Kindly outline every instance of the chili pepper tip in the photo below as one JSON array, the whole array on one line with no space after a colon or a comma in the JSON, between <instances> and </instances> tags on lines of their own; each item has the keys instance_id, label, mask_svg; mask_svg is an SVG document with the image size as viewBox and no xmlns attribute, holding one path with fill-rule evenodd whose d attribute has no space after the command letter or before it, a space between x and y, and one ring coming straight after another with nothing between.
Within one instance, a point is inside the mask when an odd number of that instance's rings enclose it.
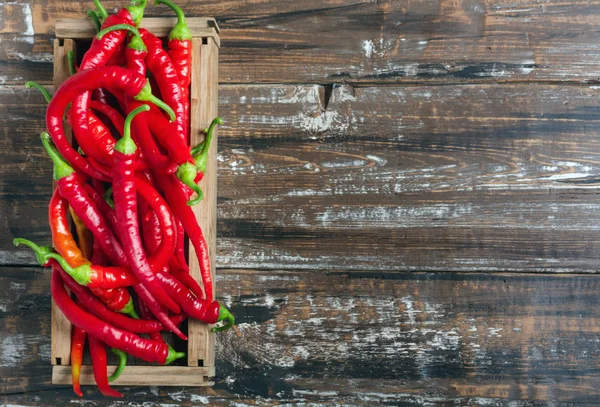
<instances>
[{"instance_id":1,"label":"chili pepper tip","mask_svg":"<svg viewBox=\"0 0 600 407\"><path fill-rule=\"evenodd\" d=\"M210 330L213 332L218 332L226 330L234 326L235 322L235 318L228 309L221 304L219 310L219 314L217 322L221 321L225 321L226 323L219 327L214 327Z\"/></svg>"},{"instance_id":2,"label":"chili pepper tip","mask_svg":"<svg viewBox=\"0 0 600 407\"><path fill-rule=\"evenodd\" d=\"M110 349L112 353L119 357L119 363L117 368L114 373L110 376L109 375L108 379L109 382L113 382L115 380L121 375L125 368L127 363L127 353L119 349L115 348Z\"/></svg>"},{"instance_id":3,"label":"chili pepper tip","mask_svg":"<svg viewBox=\"0 0 600 407\"><path fill-rule=\"evenodd\" d=\"M27 89L34 88L40 91L44 97L47 103L50 103L51 98L50 94L46 88L41 85L37 83L32 81L29 81L24 84Z\"/></svg>"}]
</instances>

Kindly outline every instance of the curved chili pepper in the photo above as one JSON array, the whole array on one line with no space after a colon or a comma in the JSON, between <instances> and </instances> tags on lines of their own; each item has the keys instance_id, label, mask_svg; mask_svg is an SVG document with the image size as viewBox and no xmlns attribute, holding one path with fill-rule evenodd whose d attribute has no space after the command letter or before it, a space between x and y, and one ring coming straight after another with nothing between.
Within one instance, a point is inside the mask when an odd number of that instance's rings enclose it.
<instances>
[{"instance_id":1,"label":"curved chili pepper","mask_svg":"<svg viewBox=\"0 0 600 407\"><path fill-rule=\"evenodd\" d=\"M93 177L108 181L111 177L92 168L88 161L76 152L67 140L62 127L62 117L64 110L64 106L60 112L51 111L52 101L47 110L46 120L49 131L60 153L74 166L79 170ZM122 43L125 37L125 33L116 31L100 40L94 39L88 51L84 56L80 66L82 71L97 67L105 66L111 57ZM89 91L102 86L93 86L88 89L83 89L75 93L63 103L72 102L70 117L74 135L76 140L80 141L88 138L88 111L90 96ZM133 24L129 11L121 11L114 15L108 16L105 10L101 6L101 15L106 19L104 24L108 26L121 23L128 23ZM58 90L67 88L62 85ZM77 77L77 73L71 77Z\"/></svg>"},{"instance_id":2,"label":"curved chili pepper","mask_svg":"<svg viewBox=\"0 0 600 407\"><path fill-rule=\"evenodd\" d=\"M70 355L71 359L71 371L73 391L80 397L83 396L80 385L80 375L85 343L86 337L87 335L85 331L77 326L73 325L71 344L71 351Z\"/></svg>"},{"instance_id":3,"label":"curved chili pepper","mask_svg":"<svg viewBox=\"0 0 600 407\"><path fill-rule=\"evenodd\" d=\"M66 199L75 212L83 221L86 226L92 233L112 262L116 264L125 266L127 262L125 255L121 246L115 237L111 232L105 219L99 212L94 202L89 196L86 191L78 180L74 171L60 156L56 150L52 147L47 133L42 133L41 138L44 145L54 164L54 178L57 182L58 189L62 197Z\"/></svg>"},{"instance_id":4,"label":"curved chili pepper","mask_svg":"<svg viewBox=\"0 0 600 407\"><path fill-rule=\"evenodd\" d=\"M217 116L211 123L209 127L205 130L206 136L204 140L199 149L192 149L191 152L193 154L196 167L200 179L196 178L195 182L199 182L203 175L206 171L206 167L208 160L208 153L213 136L214 130L217 125L223 124L223 120Z\"/></svg>"},{"instance_id":5,"label":"curved chili pepper","mask_svg":"<svg viewBox=\"0 0 600 407\"><path fill-rule=\"evenodd\" d=\"M180 220L187 235L195 250L198 260L206 297L209 301L213 301L213 291L212 284L211 267L208 248L201 229L191 208L187 203L187 196L185 192L178 184L176 176L155 172L156 180L163 190L173 213Z\"/></svg>"},{"instance_id":6,"label":"curved chili pepper","mask_svg":"<svg viewBox=\"0 0 600 407\"><path fill-rule=\"evenodd\" d=\"M60 272L60 268L57 266L53 268L51 280L51 294L59 308L74 325L78 325L89 333L91 337L95 337L104 342L109 346L122 350L147 362L155 362L163 364L168 364L179 358L185 357L185 353L181 352L176 352L166 344L151 341L140 337L130 332L119 329L101 320L78 307L69 296L64 287Z\"/></svg>"},{"instance_id":7,"label":"curved chili pepper","mask_svg":"<svg viewBox=\"0 0 600 407\"><path fill-rule=\"evenodd\" d=\"M125 60L127 69L131 70L145 76L146 74L146 69L145 60L148 53L147 49L142 39L141 39L139 31L133 26L125 24L117 24L106 28L99 32L96 37L100 39L108 33L117 30L124 30L129 31L133 34L125 50Z\"/></svg>"},{"instance_id":8,"label":"curved chili pepper","mask_svg":"<svg viewBox=\"0 0 600 407\"><path fill-rule=\"evenodd\" d=\"M159 271L155 274L171 297L175 299L182 308L184 312L193 318L209 324L213 324L219 321L226 320L229 327L234 324L234 317L226 308L221 306L217 301L210 302L206 300L195 297L186 286L173 277Z\"/></svg>"},{"instance_id":9,"label":"curved chili pepper","mask_svg":"<svg viewBox=\"0 0 600 407\"><path fill-rule=\"evenodd\" d=\"M151 264L152 269L156 270L160 270L166 265L173 254L176 244L176 231L173 222L173 215L166 202L151 184L140 176L135 176L135 187L137 192L149 206L153 211L156 217L162 233L161 240L157 247L153 246L151 250L153 254L149 260Z\"/></svg>"},{"instance_id":10,"label":"curved chili pepper","mask_svg":"<svg viewBox=\"0 0 600 407\"><path fill-rule=\"evenodd\" d=\"M161 331L167 329L163 324L155 320L146 320L129 318L123 314L112 311L92 294L89 289L80 285L63 271L61 274L66 285L77 297L81 304L87 308L90 312L99 318L118 328L125 329L135 333L148 333ZM185 314L179 314L170 318L171 323L177 326L186 319Z\"/></svg>"},{"instance_id":11,"label":"curved chili pepper","mask_svg":"<svg viewBox=\"0 0 600 407\"><path fill-rule=\"evenodd\" d=\"M174 112L163 102L155 98L150 92L150 86L146 78L124 68L116 66L110 66L83 70L83 63L82 70L65 81L55 94L47 107L46 124L49 132L62 155L77 168L89 175L107 181L111 179L90 169L89 163L74 150L67 141L63 125L62 117L68 103L77 97L71 108L71 123L74 129L78 127L85 130L78 139L88 135L87 103L78 103L79 95L95 88L106 88L124 91L126 95L140 101L149 101L160 106L174 119ZM114 34L122 31L115 31L102 38Z\"/></svg>"},{"instance_id":12,"label":"curved chili pepper","mask_svg":"<svg viewBox=\"0 0 600 407\"><path fill-rule=\"evenodd\" d=\"M122 130L124 126L124 118L120 112L108 104L100 101L92 100L90 103L90 108L102 114L107 117L118 132L121 137L122 134ZM114 138L110 147L111 151L114 146Z\"/></svg>"},{"instance_id":13,"label":"curved chili pepper","mask_svg":"<svg viewBox=\"0 0 600 407\"><path fill-rule=\"evenodd\" d=\"M178 21L169 33L168 42L168 53L175 68L182 90L182 94L184 106L184 127L187 136L189 125L189 88L191 80L192 42L192 36L185 20L185 16L183 12L179 7L169 0L155 0L155 4L164 4L171 8L176 14Z\"/></svg>"},{"instance_id":14,"label":"curved chili pepper","mask_svg":"<svg viewBox=\"0 0 600 407\"><path fill-rule=\"evenodd\" d=\"M143 111L149 111L148 105L143 105L131 112L126 119L122 138L115 144L114 153L114 160L115 174L113 180L113 193L115 205L115 211L118 223L118 234L125 251L129 265L136 276L158 302L173 312L179 313L180 309L177 305L165 292L152 272L142 245L139 233L139 225L137 215L137 202L133 158L134 160L137 147L131 138L130 123L134 116Z\"/></svg>"},{"instance_id":15,"label":"curved chili pepper","mask_svg":"<svg viewBox=\"0 0 600 407\"><path fill-rule=\"evenodd\" d=\"M60 196L58 189L55 189L50 202L48 215L49 217L53 243L59 254L64 257L68 264L72 267L76 267L90 263L84 256L74 240L70 230L67 215L67 211L68 201ZM135 311L133 305L129 292L125 289L117 289L115 290L95 290L95 292L112 310L136 317ZM93 258L97 264L98 262L97 256L102 253L98 247L93 254ZM95 239L93 245L97 245L98 241Z\"/></svg>"},{"instance_id":16,"label":"curved chili pepper","mask_svg":"<svg viewBox=\"0 0 600 407\"><path fill-rule=\"evenodd\" d=\"M119 349L115 348L111 348L111 352L115 355L119 357L119 363L116 370L114 371L112 375L108 377L108 381L111 382L117 379L121 375L125 368L127 363L127 353Z\"/></svg>"},{"instance_id":17,"label":"curved chili pepper","mask_svg":"<svg viewBox=\"0 0 600 407\"><path fill-rule=\"evenodd\" d=\"M107 370L107 363L106 346L102 341L93 336L89 336L89 345L92 362L92 367L95 380L99 390L103 395L111 397L119 398L123 397L122 393L112 389L109 385Z\"/></svg>"},{"instance_id":18,"label":"curved chili pepper","mask_svg":"<svg viewBox=\"0 0 600 407\"><path fill-rule=\"evenodd\" d=\"M181 282L191 291L199 298L201 299L205 297L204 293L202 289L198 283L189 273L189 271L176 267L170 267L169 270L172 275Z\"/></svg>"},{"instance_id":19,"label":"curved chili pepper","mask_svg":"<svg viewBox=\"0 0 600 407\"><path fill-rule=\"evenodd\" d=\"M54 253L47 253L34 243L28 240L19 238L16 241L29 247L36 253L36 257L41 266L45 264L51 259L54 259L61 265L62 269L81 285L91 288L95 288L110 289L120 287L130 286L138 283L137 278L130 273L127 269L119 267L106 267L89 264L83 264L75 268L71 267L63 257Z\"/></svg>"},{"instance_id":20,"label":"curved chili pepper","mask_svg":"<svg viewBox=\"0 0 600 407\"><path fill-rule=\"evenodd\" d=\"M63 285L63 280L60 273L60 266L54 265L51 279L51 294L58 307L72 324L79 326L93 336L101 340L109 346L125 351L133 356L148 362L155 362L163 364L168 364L179 358L185 357L185 353L181 352L176 352L166 344L160 343L142 338L130 332L119 329L101 320L80 308L69 296Z\"/></svg>"}]
</instances>

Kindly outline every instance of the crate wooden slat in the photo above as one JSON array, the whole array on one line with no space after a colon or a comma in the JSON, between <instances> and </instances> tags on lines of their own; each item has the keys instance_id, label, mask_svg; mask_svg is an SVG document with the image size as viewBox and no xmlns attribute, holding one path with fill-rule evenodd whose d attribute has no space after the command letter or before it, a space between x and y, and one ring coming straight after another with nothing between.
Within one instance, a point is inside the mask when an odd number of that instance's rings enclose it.
<instances>
[{"instance_id":1,"label":"crate wooden slat","mask_svg":"<svg viewBox=\"0 0 600 407\"><path fill-rule=\"evenodd\" d=\"M156 366L127 366L121 376L113 382L111 382L111 386L155 385L160 386L170 385L177 386L187 386L210 385L214 384L213 380L215 373L215 366L207 367ZM52 381L56 384L71 384L71 370L70 366L54 366L52 374ZM82 385L95 385L92 367L88 366L82 366L80 380ZM116 366L109 366L107 371L110 376L114 371ZM199 380L203 381L199 385Z\"/></svg>"},{"instance_id":2,"label":"crate wooden slat","mask_svg":"<svg viewBox=\"0 0 600 407\"><path fill-rule=\"evenodd\" d=\"M217 115L218 98L218 57L220 42L218 33L219 29L213 18L188 18L187 20L193 35L193 42L190 99L190 145L196 145L204 139L203 131ZM176 349L188 352L187 366L135 365L135 361L131 361L120 378L112 384L118 385L209 386L214 384L214 334L210 332L210 326L189 319L187 349ZM71 50L77 52L78 44L81 52L95 33L95 27L86 19L61 19L56 22L56 39L54 43L54 83L57 88L69 75L66 53ZM71 324L53 304L52 311L52 384L71 384L70 354L71 334ZM200 184L205 198L193 208L208 245L211 258L211 273L215 281L216 233L216 223L217 175L215 170L208 170ZM142 25L160 37L166 37L177 19L172 18L144 18ZM215 130L210 148L207 169L217 169L217 135ZM192 276L201 282L197 258L191 246L188 259ZM82 384L95 384L90 366L82 366L81 380ZM108 370L112 372L115 366L109 366Z\"/></svg>"},{"instance_id":3,"label":"crate wooden slat","mask_svg":"<svg viewBox=\"0 0 600 407\"><path fill-rule=\"evenodd\" d=\"M91 19L81 19L64 18L56 20L55 31L55 36L60 39L87 40L92 39L96 32L96 28ZM219 28L215 18L189 17L186 21L193 37L204 38L213 38L220 48ZM176 24L177 20L175 17L149 17L143 19L140 27L147 29L159 37L167 37L172 27Z\"/></svg>"}]
</instances>

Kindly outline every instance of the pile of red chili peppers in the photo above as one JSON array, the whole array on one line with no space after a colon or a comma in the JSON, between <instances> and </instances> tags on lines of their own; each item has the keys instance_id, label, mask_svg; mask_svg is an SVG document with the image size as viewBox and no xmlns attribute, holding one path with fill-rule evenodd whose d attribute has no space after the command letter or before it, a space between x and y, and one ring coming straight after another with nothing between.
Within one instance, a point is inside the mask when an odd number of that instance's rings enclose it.
<instances>
[{"instance_id":1,"label":"pile of red chili peppers","mask_svg":"<svg viewBox=\"0 0 600 407\"><path fill-rule=\"evenodd\" d=\"M57 306L73 324L71 356L73 389L81 397L80 371L86 337L89 345L96 383L103 395L123 397L108 384L123 372L128 354L151 363L168 364L186 355L176 351L164 341L161 332L172 332L184 341L188 338L178 327L189 317L215 326L212 331L226 330L235 324L232 314L214 299L208 248L191 206L202 200L202 192L198 184L206 170L207 156L214 128L222 121L217 117L207 129L203 143L192 148L189 142L190 86L192 38L181 10L169 0L155 0L174 10L178 18L163 49L163 41L140 26L147 0L140 0L109 15L98 0L93 0L98 10L87 13L96 22L98 33L76 68L74 55L69 55L72 74L51 97L44 88L32 81L26 85L41 90L48 101L45 131L40 138L54 165L55 190L48 207L53 249L22 239L15 239L15 245L23 244L33 249L40 264L52 267L51 294ZM186 242L192 244L198 259L203 284L190 277L186 254ZM119 366L110 378L107 372L107 347L120 358ZM65 121L73 128L73 143L69 142L65 132ZM72 234L69 213L76 233Z\"/></svg>"}]
</instances>

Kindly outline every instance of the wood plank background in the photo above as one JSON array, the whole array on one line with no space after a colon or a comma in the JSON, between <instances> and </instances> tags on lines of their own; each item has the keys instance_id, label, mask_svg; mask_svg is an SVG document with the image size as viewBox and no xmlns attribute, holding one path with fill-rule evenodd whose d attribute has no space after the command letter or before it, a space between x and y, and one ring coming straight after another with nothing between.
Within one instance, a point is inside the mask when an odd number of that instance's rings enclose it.
<instances>
[{"instance_id":1,"label":"wood plank background","mask_svg":"<svg viewBox=\"0 0 600 407\"><path fill-rule=\"evenodd\" d=\"M125 388L125 405L149 407L175 405L244 406L248 405L533 406L597 405L600 398L598 286L600 251L600 33L600 1L344 1L179 1L189 16L215 16L221 28L219 111L226 123L219 132L218 283L223 300L237 315L242 337L227 333L218 337L216 388ZM37 267L32 254L11 245L14 236L49 242L46 208L51 189L50 163L38 142L46 106L41 96L22 87L27 79L51 84L53 26L57 18L82 16L92 2L32 0L0 1L0 406L64 405L76 401L71 389L50 386L48 274ZM89 386L84 401L94 405L117 406ZM150 6L147 15L160 16L163 8ZM105 1L110 10L124 3Z\"/></svg>"}]
</instances>

